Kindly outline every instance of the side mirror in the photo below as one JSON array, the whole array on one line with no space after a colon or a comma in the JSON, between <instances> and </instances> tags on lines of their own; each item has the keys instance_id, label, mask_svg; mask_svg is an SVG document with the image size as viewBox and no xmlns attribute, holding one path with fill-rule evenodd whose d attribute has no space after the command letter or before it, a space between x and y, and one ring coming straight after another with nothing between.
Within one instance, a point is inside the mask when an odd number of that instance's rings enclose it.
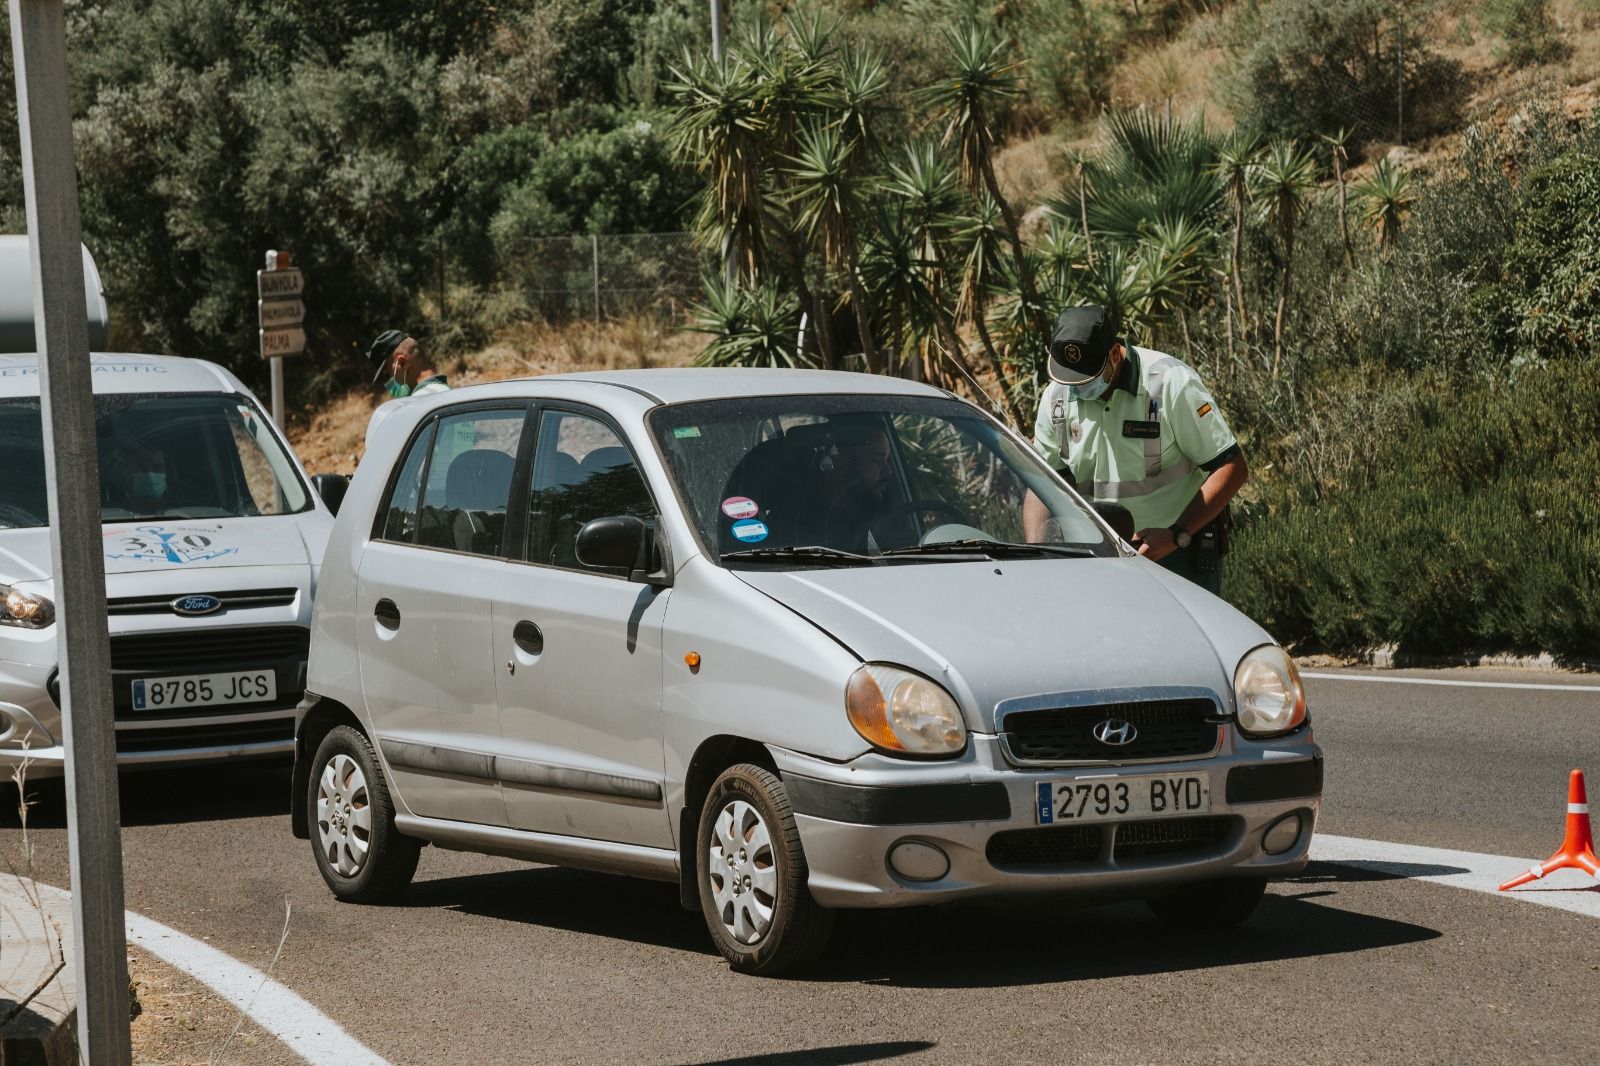
<instances>
[{"instance_id":1,"label":"side mirror","mask_svg":"<svg viewBox=\"0 0 1600 1066\"><path fill-rule=\"evenodd\" d=\"M1098 515L1125 541L1131 541L1136 532L1136 527L1130 511L1124 506L1116 502L1102 501L1091 504Z\"/></svg>"},{"instance_id":2,"label":"side mirror","mask_svg":"<svg viewBox=\"0 0 1600 1066\"><path fill-rule=\"evenodd\" d=\"M349 479L343 475L333 474L320 474L312 477L312 486L332 514L337 515L349 486Z\"/></svg>"},{"instance_id":3,"label":"side mirror","mask_svg":"<svg viewBox=\"0 0 1600 1066\"><path fill-rule=\"evenodd\" d=\"M662 579L662 562L653 525L633 516L608 516L591 520L578 531L575 546L577 561L586 568L624 570L631 580L642 580L652 584L671 583Z\"/></svg>"}]
</instances>

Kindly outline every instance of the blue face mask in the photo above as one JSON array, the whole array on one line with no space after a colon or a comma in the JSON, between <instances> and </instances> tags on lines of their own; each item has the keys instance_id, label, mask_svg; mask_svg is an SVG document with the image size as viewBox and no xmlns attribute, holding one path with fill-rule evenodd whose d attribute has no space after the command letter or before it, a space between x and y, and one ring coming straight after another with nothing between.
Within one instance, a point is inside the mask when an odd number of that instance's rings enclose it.
<instances>
[{"instance_id":1,"label":"blue face mask","mask_svg":"<svg viewBox=\"0 0 1600 1066\"><path fill-rule=\"evenodd\" d=\"M1073 398L1084 401L1091 401L1099 399L1110 387L1109 383L1100 378L1096 378L1081 385L1074 385L1068 386L1069 393Z\"/></svg>"},{"instance_id":2,"label":"blue face mask","mask_svg":"<svg viewBox=\"0 0 1600 1066\"><path fill-rule=\"evenodd\" d=\"M403 384L392 377L385 383L385 389L389 396L396 398L403 398L408 397L411 393L411 388Z\"/></svg>"},{"instance_id":3,"label":"blue face mask","mask_svg":"<svg viewBox=\"0 0 1600 1066\"><path fill-rule=\"evenodd\" d=\"M134 478L133 487L135 494L146 498L155 499L164 496L167 486L167 476L165 472L141 472Z\"/></svg>"}]
</instances>

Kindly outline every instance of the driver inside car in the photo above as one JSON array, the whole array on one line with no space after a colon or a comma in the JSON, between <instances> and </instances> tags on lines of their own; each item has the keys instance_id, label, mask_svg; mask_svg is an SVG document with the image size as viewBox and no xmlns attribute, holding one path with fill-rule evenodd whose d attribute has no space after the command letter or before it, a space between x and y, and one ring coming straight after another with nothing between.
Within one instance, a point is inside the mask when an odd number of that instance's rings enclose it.
<instances>
[{"instance_id":1,"label":"driver inside car","mask_svg":"<svg viewBox=\"0 0 1600 1066\"><path fill-rule=\"evenodd\" d=\"M894 516L892 502L896 485L893 447L882 419L875 416L837 416L828 422L828 442L817 459L814 500L803 517L800 544L814 544L866 554L916 541L906 515Z\"/></svg>"},{"instance_id":2,"label":"driver inside car","mask_svg":"<svg viewBox=\"0 0 1600 1066\"><path fill-rule=\"evenodd\" d=\"M137 516L160 515L165 508L169 492L166 456L161 450L124 438L119 444L119 450L107 460L102 457L106 500L110 506L123 509Z\"/></svg>"}]
</instances>

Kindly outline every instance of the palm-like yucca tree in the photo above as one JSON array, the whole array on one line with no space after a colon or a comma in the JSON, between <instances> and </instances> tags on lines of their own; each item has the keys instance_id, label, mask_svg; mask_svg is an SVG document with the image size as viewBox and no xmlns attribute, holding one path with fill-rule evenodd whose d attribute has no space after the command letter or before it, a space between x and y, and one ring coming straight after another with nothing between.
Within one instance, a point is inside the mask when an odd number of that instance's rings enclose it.
<instances>
[{"instance_id":1,"label":"palm-like yucca tree","mask_svg":"<svg viewBox=\"0 0 1600 1066\"><path fill-rule=\"evenodd\" d=\"M938 303L929 279L933 266L922 257L923 241L902 203L889 196L874 201L870 214L870 228L864 236L862 258L863 283L873 293L884 330L885 347L894 369L910 366L927 356L927 340L940 330L932 310Z\"/></svg>"},{"instance_id":2,"label":"palm-like yucca tree","mask_svg":"<svg viewBox=\"0 0 1600 1066\"><path fill-rule=\"evenodd\" d=\"M1217 161L1218 143L1202 121L1164 118L1144 109L1113 113L1106 119L1107 147L1100 157L1086 162L1087 196L1083 211L1093 234L1132 245L1138 242L1149 225L1183 220L1197 226L1210 224L1219 207L1221 193L1209 172ZM1079 205L1060 197L1049 205L1059 215L1069 218Z\"/></svg>"},{"instance_id":3,"label":"palm-like yucca tree","mask_svg":"<svg viewBox=\"0 0 1600 1066\"><path fill-rule=\"evenodd\" d=\"M1193 346L1188 327L1187 310L1195 292L1204 281L1203 263L1205 250L1211 243L1211 233L1180 218L1172 223L1159 222L1150 228L1148 237L1140 249L1140 264L1145 310L1153 331L1177 323L1183 340L1186 359L1193 359Z\"/></svg>"},{"instance_id":4,"label":"palm-like yucca tree","mask_svg":"<svg viewBox=\"0 0 1600 1066\"><path fill-rule=\"evenodd\" d=\"M1119 244L1103 245L1094 266L1084 272L1080 291L1105 310L1108 319L1119 324L1122 331L1131 332L1145 325L1147 288L1142 263Z\"/></svg>"},{"instance_id":5,"label":"palm-like yucca tree","mask_svg":"<svg viewBox=\"0 0 1600 1066\"><path fill-rule=\"evenodd\" d=\"M948 293L945 247L963 206L963 196L955 169L933 144L914 143L908 146L902 162L891 164L889 174L882 187L884 193L900 202L902 215L916 237L918 258L923 265L935 323L952 358L964 362L964 348L955 330ZM922 369L933 371L935 367L919 361L911 366L913 377L923 379Z\"/></svg>"},{"instance_id":6,"label":"palm-like yucca tree","mask_svg":"<svg viewBox=\"0 0 1600 1066\"><path fill-rule=\"evenodd\" d=\"M763 111L761 87L754 67L736 54L720 63L687 53L666 87L678 104L669 130L676 155L709 179L698 225L746 277L755 277L764 255L764 221L769 212L765 186L767 118Z\"/></svg>"},{"instance_id":7,"label":"palm-like yucca tree","mask_svg":"<svg viewBox=\"0 0 1600 1066\"><path fill-rule=\"evenodd\" d=\"M1371 176L1355 187L1361 218L1375 232L1386 263L1399 243L1403 224L1416 203L1417 195L1412 185L1408 172L1383 160L1377 164Z\"/></svg>"},{"instance_id":8,"label":"palm-like yucca tree","mask_svg":"<svg viewBox=\"0 0 1600 1066\"><path fill-rule=\"evenodd\" d=\"M862 160L876 154L878 147L874 133L875 117L881 109L890 84L889 69L882 56L871 49L847 48L840 53L835 119L846 137L866 151L857 154Z\"/></svg>"},{"instance_id":9,"label":"palm-like yucca tree","mask_svg":"<svg viewBox=\"0 0 1600 1066\"><path fill-rule=\"evenodd\" d=\"M1322 135L1322 140L1330 146L1332 168L1337 188L1338 217L1346 267L1353 268L1353 255L1347 220L1347 196L1346 167L1348 163L1348 145L1353 132L1350 128L1342 127L1334 133Z\"/></svg>"},{"instance_id":10,"label":"palm-like yucca tree","mask_svg":"<svg viewBox=\"0 0 1600 1066\"><path fill-rule=\"evenodd\" d=\"M800 367L811 365L795 343L800 307L792 295L769 283L747 288L724 278L707 279L704 300L691 310L689 330L711 335L712 340L695 360L701 366Z\"/></svg>"},{"instance_id":11,"label":"palm-like yucca tree","mask_svg":"<svg viewBox=\"0 0 1600 1066\"><path fill-rule=\"evenodd\" d=\"M997 114L1007 100L1020 92L1015 62L1010 58L1011 44L991 23L969 22L944 32L950 65L947 75L923 91L943 129L943 144L956 149L964 182L974 195L984 189L999 207L1013 256L1017 280L1027 307L1039 305L1031 265L1023 248L1017 216L1000 189L992 162L999 145ZM1042 316L1032 327L1041 335L1047 333L1047 322Z\"/></svg>"},{"instance_id":12,"label":"palm-like yucca tree","mask_svg":"<svg viewBox=\"0 0 1600 1066\"><path fill-rule=\"evenodd\" d=\"M1255 167L1253 177L1253 195L1259 202L1263 218L1275 225L1283 249L1284 265L1275 320L1272 374L1276 380L1281 370L1283 328L1287 304L1291 290L1294 242L1298 220L1308 206L1310 194L1316 182L1316 165L1313 155L1292 142L1278 141L1271 144Z\"/></svg>"},{"instance_id":13,"label":"palm-like yucca tree","mask_svg":"<svg viewBox=\"0 0 1600 1066\"><path fill-rule=\"evenodd\" d=\"M857 147L843 137L837 126L815 125L800 132L796 153L787 160L788 202L794 212L795 226L822 260L825 270L831 267L844 273L868 371L877 373L879 362L871 325L871 316L861 280L855 223L863 211L863 180L856 175L852 155Z\"/></svg>"},{"instance_id":14,"label":"palm-like yucca tree","mask_svg":"<svg viewBox=\"0 0 1600 1066\"><path fill-rule=\"evenodd\" d=\"M1233 302L1238 314L1241 338L1247 338L1249 330L1242 279L1242 249L1246 210L1250 197L1250 175L1259 151L1255 137L1235 131L1220 144L1212 171L1219 182L1233 215L1232 244L1229 266L1233 290Z\"/></svg>"}]
</instances>

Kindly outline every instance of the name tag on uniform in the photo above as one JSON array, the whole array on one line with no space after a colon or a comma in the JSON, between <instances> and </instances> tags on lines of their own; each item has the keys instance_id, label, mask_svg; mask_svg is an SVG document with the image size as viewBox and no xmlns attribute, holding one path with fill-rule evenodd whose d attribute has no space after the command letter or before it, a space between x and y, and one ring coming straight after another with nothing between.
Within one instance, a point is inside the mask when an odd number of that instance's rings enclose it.
<instances>
[{"instance_id":1,"label":"name tag on uniform","mask_svg":"<svg viewBox=\"0 0 1600 1066\"><path fill-rule=\"evenodd\" d=\"M1156 421L1134 420L1124 420L1123 427L1123 436L1131 438L1148 439L1160 439L1160 423Z\"/></svg>"}]
</instances>

